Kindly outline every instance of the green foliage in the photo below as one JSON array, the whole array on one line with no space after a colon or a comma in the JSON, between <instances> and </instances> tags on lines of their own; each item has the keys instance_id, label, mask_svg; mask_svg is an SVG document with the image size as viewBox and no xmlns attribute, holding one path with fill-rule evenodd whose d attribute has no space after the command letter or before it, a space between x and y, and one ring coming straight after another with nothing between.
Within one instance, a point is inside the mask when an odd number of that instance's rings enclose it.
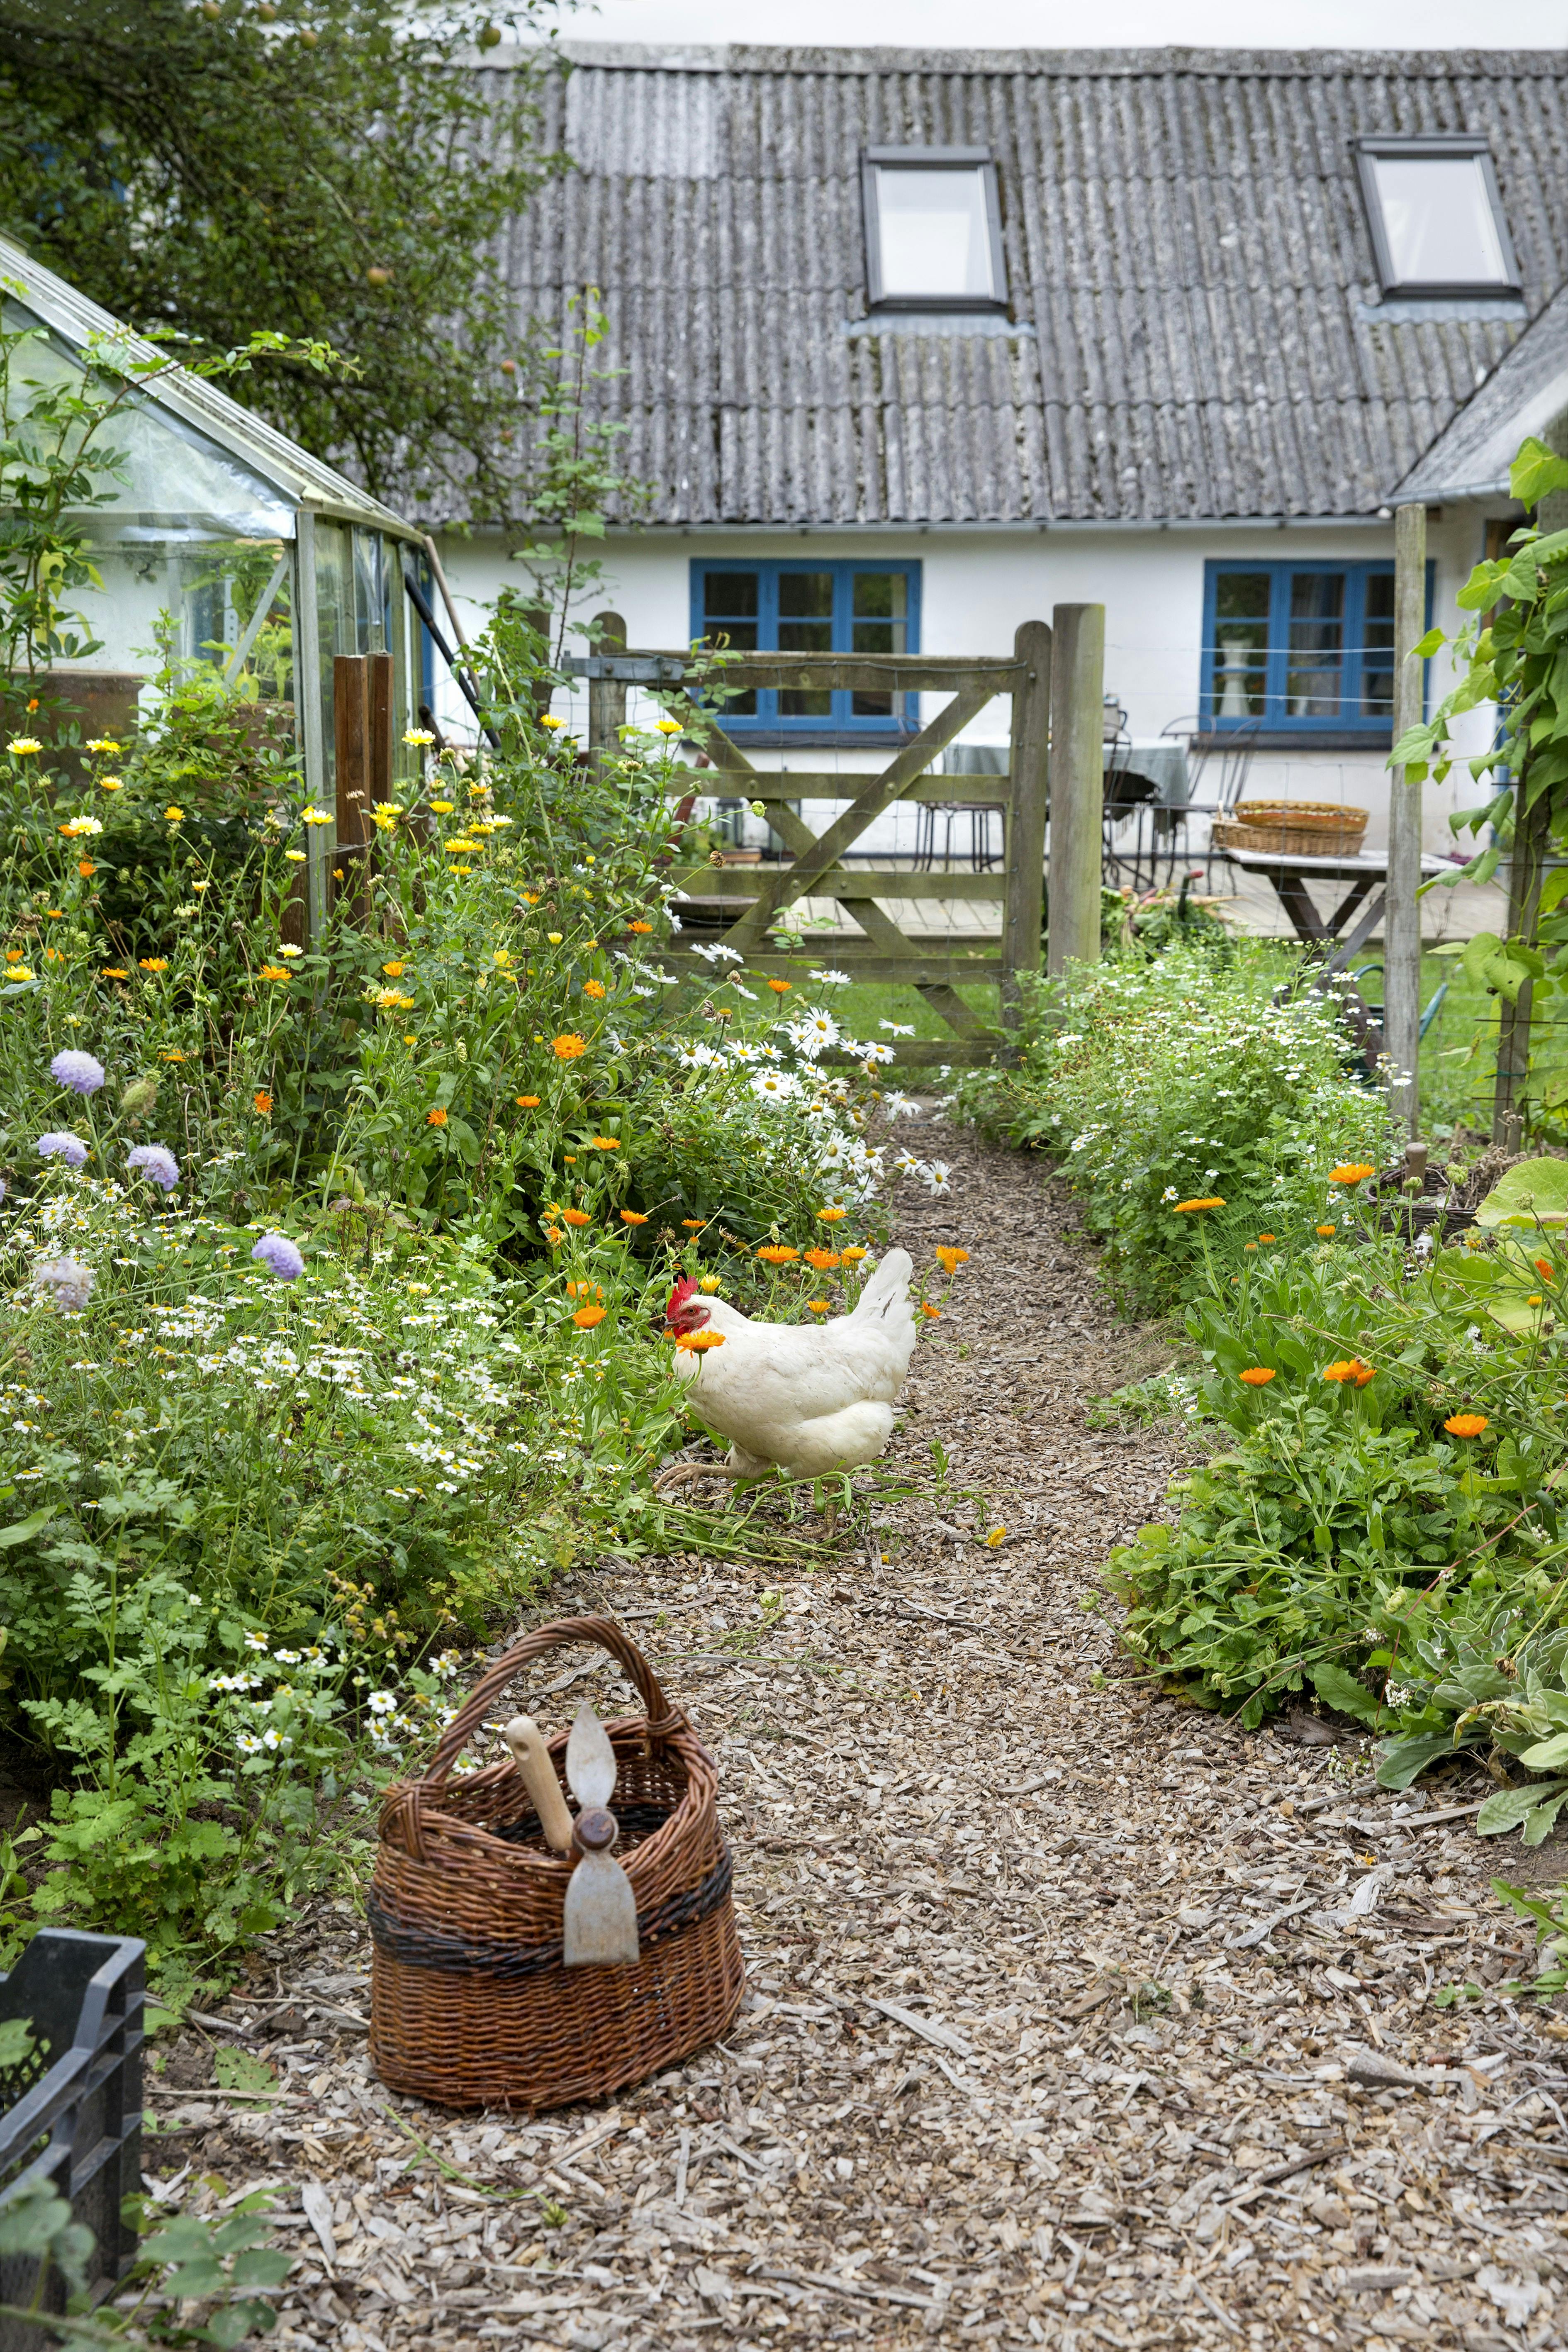
<instances>
[{"instance_id":1,"label":"green foliage","mask_svg":"<svg viewBox=\"0 0 1568 2352\"><path fill-rule=\"evenodd\" d=\"M49 2314L47 2330L67 2346L96 2347L210 2345L223 2352L276 2326L276 2312L265 2294L278 2287L295 2267L294 2258L265 2244L271 2198L258 2190L225 2215L184 2211L162 2220L140 2247L135 2263L113 2305L92 2310L86 2305L87 2267L94 2250L92 2232L70 2219L70 2204L45 2182L27 2182L0 2197L0 2256L35 2260L40 2294L50 2265L57 2268L72 2297L66 2314ZM131 2199L126 2216L140 2227L157 2215L157 2208ZM0 2305L0 2315L14 2321L27 2319L31 2307Z\"/></svg>"},{"instance_id":2,"label":"green foliage","mask_svg":"<svg viewBox=\"0 0 1568 2352\"><path fill-rule=\"evenodd\" d=\"M495 244L557 160L540 155L536 116L549 56L534 29L543 11L515 4L495 13L535 48L485 78L471 71L471 43L494 37L486 13L449 0L277 0L277 5L198 7L170 0L3 0L0 26L0 215L22 243L117 316L222 351L244 341L258 315L297 338L329 341L352 359L352 373L327 379L297 360L234 389L305 446L342 461L379 496L416 496L433 516L510 517L527 509L528 361Z\"/></svg>"},{"instance_id":3,"label":"green foliage","mask_svg":"<svg viewBox=\"0 0 1568 2352\"><path fill-rule=\"evenodd\" d=\"M1568 845L1568 533L1528 526L1512 533L1510 554L1478 564L1457 599L1461 609L1477 616L1451 644L1459 682L1426 723L1407 730L1390 756L1413 779L1447 780L1456 757L1450 740L1455 722L1477 709L1494 705L1498 721L1490 748L1467 762L1473 780L1490 786L1484 803L1456 812L1449 820L1455 832L1490 837L1454 879L1490 880L1505 855L1512 857L1511 936L1479 933L1466 948L1465 967L1490 991L1522 1011L1512 1051L1516 1063L1528 1050L1530 1023L1536 1006L1563 986L1560 950L1568 939L1568 868L1543 870ZM1532 436L1521 447L1511 470L1516 497L1531 505L1568 485L1568 464ZM1549 1101L1537 1071L1507 1097L1535 1117ZM1435 630L1425 645L1428 655L1446 640Z\"/></svg>"},{"instance_id":4,"label":"green foliage","mask_svg":"<svg viewBox=\"0 0 1568 2352\"><path fill-rule=\"evenodd\" d=\"M1382 1099L1347 1076L1348 1041L1320 997L1290 994L1296 964L1273 947L1236 941L1223 958L1176 947L1152 961L1130 957L1081 971L1062 985L1040 984L1027 1009L1019 1066L961 1075L953 1097L967 1117L1009 1141L1060 1152L1069 1179L1084 1197L1088 1228L1107 1244L1107 1276L1143 1307L1162 1307L1204 1285L1208 1253L1268 1231L1297 1236L1315 1223L1328 1170L1338 1158L1382 1158L1393 1134ZM1183 1212L1180 1202L1216 1198L1219 1208Z\"/></svg>"},{"instance_id":5,"label":"green foliage","mask_svg":"<svg viewBox=\"0 0 1568 2352\"><path fill-rule=\"evenodd\" d=\"M1486 1204L1491 1237L1463 1249L1412 1252L1341 1195L1326 1195L1336 1238L1281 1245L1271 1256L1216 1248L1207 1291L1188 1306L1186 1327L1203 1367L1190 1384L1190 1411L1231 1431L1229 1450L1175 1484L1178 1523L1149 1527L1113 1556L1108 1576L1127 1606L1126 1639L1136 1655L1166 1667L1193 1697L1255 1725L1291 1694L1304 1692L1385 1735L1378 1777L1396 1788L1461 1748L1502 1754L1553 1779L1500 1791L1479 1817L1483 1835L1521 1826L1539 1843L1568 1792L1567 1526L1559 1497L1568 1462L1557 1410L1565 1368L1554 1306L1568 1271L1561 1231L1529 1213L1533 1239L1514 1241L1505 1219L1557 1195L1535 1162Z\"/></svg>"}]
</instances>

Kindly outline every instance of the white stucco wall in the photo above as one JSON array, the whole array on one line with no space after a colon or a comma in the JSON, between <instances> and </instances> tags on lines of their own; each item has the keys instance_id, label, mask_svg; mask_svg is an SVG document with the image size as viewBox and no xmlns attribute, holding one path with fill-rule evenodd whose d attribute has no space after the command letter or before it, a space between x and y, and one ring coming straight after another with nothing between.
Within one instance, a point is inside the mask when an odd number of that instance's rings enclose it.
<instances>
[{"instance_id":1,"label":"white stucco wall","mask_svg":"<svg viewBox=\"0 0 1568 2352\"><path fill-rule=\"evenodd\" d=\"M1392 520L1366 524L1215 525L1128 530L1092 529L832 532L653 531L612 539L604 551L604 586L580 614L612 607L623 614L632 647L680 649L690 638L690 562L699 557L919 561L922 567L921 651L936 655L996 655L1009 650L1016 626L1064 603L1102 602L1106 609L1105 688L1125 709L1134 742L1151 740L1198 710L1205 561L1392 558L1395 538ZM1369 810L1368 847L1386 840L1386 752L1303 748L1260 750L1246 782L1246 795L1342 802ZM1429 555L1435 564L1434 618L1448 630L1458 624L1454 597L1484 548L1481 509L1451 509L1429 522ZM494 540L447 541L442 555L459 607L481 626L484 606L503 583L524 588L527 576ZM800 749L756 752L757 765L853 772L881 765L886 753ZM1467 774L1427 792L1426 833L1431 849L1453 848L1448 813L1479 798ZM1006 740L1008 706L999 701L967 730L967 740ZM467 715L448 683L438 679L439 714L463 733ZM1431 665L1429 689L1434 702L1450 685L1446 655ZM1469 725L1475 750L1490 738L1490 714L1476 713ZM586 709L561 698L561 715L585 727ZM1199 789L1210 795L1218 775L1213 767ZM902 836L867 845L906 847ZM926 717L939 699L925 698Z\"/></svg>"}]
</instances>

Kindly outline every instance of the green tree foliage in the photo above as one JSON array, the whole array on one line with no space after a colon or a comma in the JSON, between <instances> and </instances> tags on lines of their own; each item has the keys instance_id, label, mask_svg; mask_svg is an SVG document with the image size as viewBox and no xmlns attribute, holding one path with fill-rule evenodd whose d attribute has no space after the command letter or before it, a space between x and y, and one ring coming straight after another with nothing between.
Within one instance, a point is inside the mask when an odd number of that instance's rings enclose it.
<instances>
[{"instance_id":1,"label":"green tree foliage","mask_svg":"<svg viewBox=\"0 0 1568 2352\"><path fill-rule=\"evenodd\" d=\"M0 222L27 249L133 326L167 328L219 350L246 342L256 323L306 342L328 341L353 361L350 373L329 377L298 359L232 387L281 429L343 465L377 495L416 503L432 518L512 516L533 430L518 419L530 388L518 320L496 259L496 240L556 162L538 152L538 105L549 52L483 77L469 69L503 35L532 32L550 0L522 0L490 16L452 0L0 0Z\"/></svg>"}]
</instances>

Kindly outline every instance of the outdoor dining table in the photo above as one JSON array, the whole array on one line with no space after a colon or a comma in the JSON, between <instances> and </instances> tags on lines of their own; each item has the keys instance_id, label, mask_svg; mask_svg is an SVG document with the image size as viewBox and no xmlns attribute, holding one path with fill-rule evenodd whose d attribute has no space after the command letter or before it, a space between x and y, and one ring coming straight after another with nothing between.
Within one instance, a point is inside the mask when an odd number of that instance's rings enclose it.
<instances>
[{"instance_id":1,"label":"outdoor dining table","mask_svg":"<svg viewBox=\"0 0 1568 2352\"><path fill-rule=\"evenodd\" d=\"M1319 945L1338 942L1331 962L1340 967L1369 940L1385 913L1387 863L1386 854L1361 852L1335 856L1249 850L1226 846L1215 855L1241 872L1260 874L1271 885L1298 937L1306 944ZM1313 880L1349 885L1330 915L1320 915L1307 887ZM1424 879L1453 870L1450 860L1428 854L1421 858ZM1346 928L1360 910L1360 918L1347 934Z\"/></svg>"}]
</instances>

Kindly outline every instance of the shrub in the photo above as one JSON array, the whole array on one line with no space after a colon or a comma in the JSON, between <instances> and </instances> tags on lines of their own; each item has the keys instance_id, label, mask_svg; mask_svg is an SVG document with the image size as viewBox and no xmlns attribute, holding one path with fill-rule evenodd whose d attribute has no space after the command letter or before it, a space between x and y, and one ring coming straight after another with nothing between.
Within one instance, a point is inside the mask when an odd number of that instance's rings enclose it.
<instances>
[{"instance_id":1,"label":"shrub","mask_svg":"<svg viewBox=\"0 0 1568 2352\"><path fill-rule=\"evenodd\" d=\"M1224 1235L1250 1238L1261 1230L1301 1230L1314 1221L1327 1172L1336 1157L1383 1158L1394 1133L1384 1099L1348 1075L1352 1050L1330 1007L1319 996L1287 993L1295 968L1274 946L1239 941L1223 958L1180 946L1150 961L1133 956L1080 971L1063 984L1038 983L1026 1013L1019 1066L965 1075L955 1090L956 1108L990 1133L1061 1155L1067 1178L1083 1197L1088 1229L1105 1243L1107 1277L1141 1307L1163 1307L1203 1286L1209 1212L1181 1213L1179 1203L1214 1199Z\"/></svg>"}]
</instances>

